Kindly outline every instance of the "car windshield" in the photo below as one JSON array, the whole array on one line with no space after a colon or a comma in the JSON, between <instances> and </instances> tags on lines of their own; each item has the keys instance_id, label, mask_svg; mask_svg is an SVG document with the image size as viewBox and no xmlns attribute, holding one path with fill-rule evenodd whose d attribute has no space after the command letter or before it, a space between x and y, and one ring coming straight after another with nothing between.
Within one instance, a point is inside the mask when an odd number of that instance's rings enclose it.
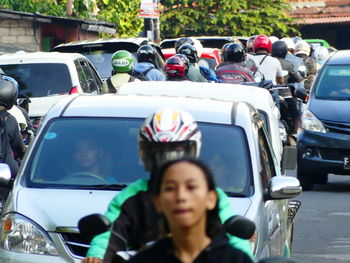
<instances>
[{"instance_id":1,"label":"car windshield","mask_svg":"<svg viewBox=\"0 0 350 263\"><path fill-rule=\"evenodd\" d=\"M72 82L69 71L67 65L60 63L33 63L29 64L16 64L0 65L1 69L8 75L16 79L19 84L19 95L26 95L29 97L43 97L51 95L55 95L68 94L72 86Z\"/></svg>"},{"instance_id":2,"label":"car windshield","mask_svg":"<svg viewBox=\"0 0 350 263\"><path fill-rule=\"evenodd\" d=\"M338 100L350 100L350 65L327 65L323 70L316 85L315 90L315 94L317 99Z\"/></svg>"},{"instance_id":3,"label":"car windshield","mask_svg":"<svg viewBox=\"0 0 350 263\"><path fill-rule=\"evenodd\" d=\"M144 169L138 154L137 140L138 130L144 119L126 118L59 118L51 121L46 127L39 139L40 143L33 149L34 153L25 172L26 176L25 182L28 187L39 188L106 189L120 189L138 179L150 177ZM199 123L202 134L201 158L211 166L216 178L217 185L222 188L231 196L248 196L252 194L252 185L250 161L247 143L243 129L235 126L206 123Z\"/></svg>"}]
</instances>

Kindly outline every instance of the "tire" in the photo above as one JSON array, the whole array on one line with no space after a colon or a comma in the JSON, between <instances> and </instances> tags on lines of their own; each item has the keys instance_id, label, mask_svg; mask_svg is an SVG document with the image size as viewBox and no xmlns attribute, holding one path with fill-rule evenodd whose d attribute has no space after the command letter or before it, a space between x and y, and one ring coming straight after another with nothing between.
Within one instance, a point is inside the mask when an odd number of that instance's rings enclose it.
<instances>
[{"instance_id":1,"label":"tire","mask_svg":"<svg viewBox=\"0 0 350 263\"><path fill-rule=\"evenodd\" d=\"M315 183L322 184L327 184L328 180L328 174L324 172L320 172L316 174L315 173L314 179L315 177Z\"/></svg>"},{"instance_id":2,"label":"tire","mask_svg":"<svg viewBox=\"0 0 350 263\"><path fill-rule=\"evenodd\" d=\"M302 170L302 169L298 167L297 170L297 177L303 189L303 191L308 191L313 190L314 184L314 178L312 174Z\"/></svg>"}]
</instances>

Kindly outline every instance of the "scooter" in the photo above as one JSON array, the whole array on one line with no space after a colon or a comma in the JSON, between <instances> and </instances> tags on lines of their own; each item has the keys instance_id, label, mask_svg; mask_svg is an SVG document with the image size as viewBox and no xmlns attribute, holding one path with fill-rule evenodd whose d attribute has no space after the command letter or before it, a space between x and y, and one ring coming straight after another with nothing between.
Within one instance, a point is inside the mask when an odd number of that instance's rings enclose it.
<instances>
[{"instance_id":1,"label":"scooter","mask_svg":"<svg viewBox=\"0 0 350 263\"><path fill-rule=\"evenodd\" d=\"M111 231L113 235L117 235L123 242L125 246L125 250L117 252L115 257L112 262L113 263L127 262L131 257L137 253L137 251L132 251L128 250L127 241L121 235L117 233L112 230L112 225L104 215L98 214L91 214L80 219L78 223L78 227L80 232L82 236L88 240L90 240L96 235L109 231ZM232 235L239 237L243 239L250 239L255 235L256 227L254 222L243 216L236 215L229 218L224 222L223 227L226 232ZM282 257L273 257L258 261L257 263L296 263L289 259ZM148 243L150 246L153 242Z\"/></svg>"}]
</instances>

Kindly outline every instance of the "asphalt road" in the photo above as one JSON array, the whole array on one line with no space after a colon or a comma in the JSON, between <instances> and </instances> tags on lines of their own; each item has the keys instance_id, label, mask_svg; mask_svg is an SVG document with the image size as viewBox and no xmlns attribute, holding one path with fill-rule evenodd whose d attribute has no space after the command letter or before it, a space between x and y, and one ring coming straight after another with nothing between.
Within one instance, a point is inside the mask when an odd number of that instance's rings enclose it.
<instances>
[{"instance_id":1,"label":"asphalt road","mask_svg":"<svg viewBox=\"0 0 350 263\"><path fill-rule=\"evenodd\" d=\"M350 176L341 176L329 175L329 183L326 185L316 185L313 191L304 192L295 199L302 201L302 205L298 212L295 223L294 238L292 248L292 259L299 263L350 263Z\"/></svg>"}]
</instances>

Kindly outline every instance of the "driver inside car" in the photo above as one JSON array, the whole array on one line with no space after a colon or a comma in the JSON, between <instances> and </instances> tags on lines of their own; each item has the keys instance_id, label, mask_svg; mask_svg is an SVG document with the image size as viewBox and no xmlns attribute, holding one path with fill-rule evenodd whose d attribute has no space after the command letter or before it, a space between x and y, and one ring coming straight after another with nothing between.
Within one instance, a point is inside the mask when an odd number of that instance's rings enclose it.
<instances>
[{"instance_id":1,"label":"driver inside car","mask_svg":"<svg viewBox=\"0 0 350 263\"><path fill-rule=\"evenodd\" d=\"M89 177L98 179L102 182L109 184L117 183L117 180L113 177L109 175L109 167L108 163L107 163L109 159L106 153L98 144L93 138L89 137L82 137L75 142L73 146L73 171L70 176L86 177L87 178Z\"/></svg>"}]
</instances>

